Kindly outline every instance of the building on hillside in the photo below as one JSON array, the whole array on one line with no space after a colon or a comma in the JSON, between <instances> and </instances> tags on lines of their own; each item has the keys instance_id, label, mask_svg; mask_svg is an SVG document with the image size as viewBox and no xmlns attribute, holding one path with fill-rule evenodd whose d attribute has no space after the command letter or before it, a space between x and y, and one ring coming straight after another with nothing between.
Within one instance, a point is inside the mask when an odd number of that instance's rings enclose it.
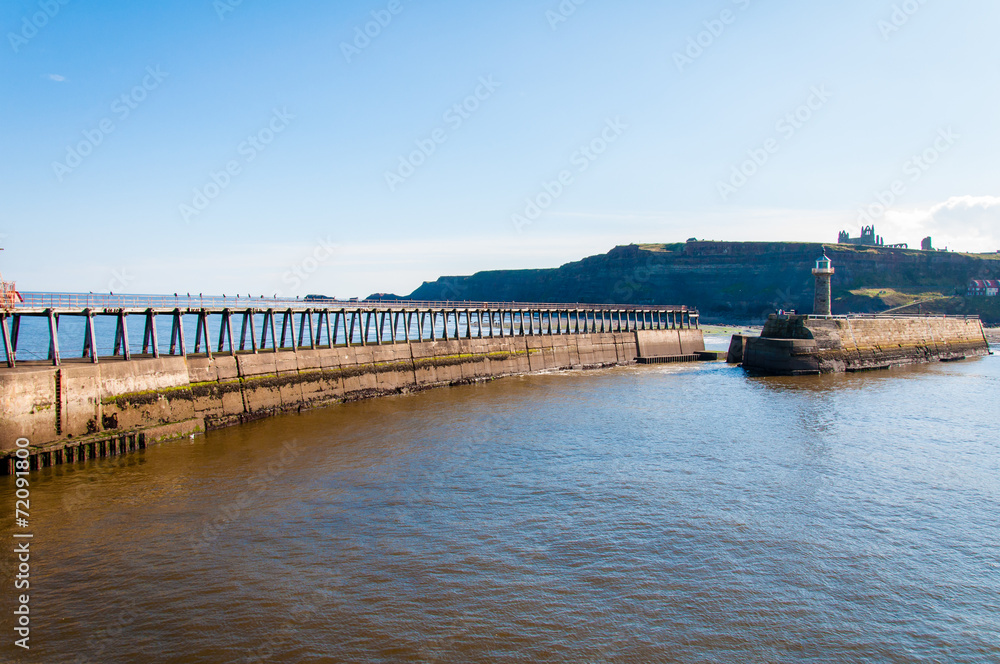
<instances>
[{"instance_id":1,"label":"building on hillside","mask_svg":"<svg viewBox=\"0 0 1000 664\"><path fill-rule=\"evenodd\" d=\"M969 285L968 292L968 296L979 296L996 297L1000 292L1000 280L972 280Z\"/></svg>"},{"instance_id":2,"label":"building on hillside","mask_svg":"<svg viewBox=\"0 0 1000 664\"><path fill-rule=\"evenodd\" d=\"M921 250L926 251L933 251L932 238L929 236L922 239L921 244Z\"/></svg>"},{"instance_id":3,"label":"building on hillside","mask_svg":"<svg viewBox=\"0 0 1000 664\"><path fill-rule=\"evenodd\" d=\"M906 243L886 245L883 238L876 234L874 225L863 227L859 238L851 238L848 231L840 231L838 238L838 243L863 246L872 246L894 248L909 248Z\"/></svg>"}]
</instances>

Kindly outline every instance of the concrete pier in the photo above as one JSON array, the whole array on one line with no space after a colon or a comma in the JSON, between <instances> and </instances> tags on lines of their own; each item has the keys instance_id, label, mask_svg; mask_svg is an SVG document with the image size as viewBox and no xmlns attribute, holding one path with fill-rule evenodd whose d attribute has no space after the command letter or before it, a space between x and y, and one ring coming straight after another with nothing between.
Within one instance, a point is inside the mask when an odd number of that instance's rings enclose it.
<instances>
[{"instance_id":1,"label":"concrete pier","mask_svg":"<svg viewBox=\"0 0 1000 664\"><path fill-rule=\"evenodd\" d=\"M491 303L307 303L254 306L245 301L229 301L224 307L152 306L108 307L32 306L28 296L26 306L0 314L7 353L7 368L0 368L0 454L9 454L17 437L29 438L35 466L101 456L110 441L129 435L148 444L281 413L319 407L343 401L546 370L599 367L635 363L640 356L671 357L695 354L705 349L696 311L685 307L633 307L610 305ZM50 332L47 358L24 362L17 356L18 328L28 315L44 319ZM60 353L59 318L84 316L82 357L69 358ZM114 333L110 344L96 337L94 320L101 316L112 317ZM129 319L139 320L143 339L129 346ZM157 334L160 319L170 328L169 343L162 343ZM184 335L186 318L194 321L194 341Z\"/></svg>"},{"instance_id":2,"label":"concrete pier","mask_svg":"<svg viewBox=\"0 0 1000 664\"><path fill-rule=\"evenodd\" d=\"M952 316L869 316L863 315L841 316L777 315L771 314L759 337L734 339L730 349L730 361L742 362L743 368L756 373L775 375L803 375L825 373L864 371L930 361L946 361L986 355L990 352L981 322L978 317Z\"/></svg>"}]
</instances>

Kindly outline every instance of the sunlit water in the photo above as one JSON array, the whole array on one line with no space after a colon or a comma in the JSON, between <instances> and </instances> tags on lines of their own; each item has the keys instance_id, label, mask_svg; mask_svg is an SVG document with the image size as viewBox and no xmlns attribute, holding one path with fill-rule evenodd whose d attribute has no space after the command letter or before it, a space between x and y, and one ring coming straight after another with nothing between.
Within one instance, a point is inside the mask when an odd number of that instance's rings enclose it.
<instances>
[{"instance_id":1,"label":"sunlit water","mask_svg":"<svg viewBox=\"0 0 1000 664\"><path fill-rule=\"evenodd\" d=\"M31 476L31 651L12 646L13 556L4 557L4 631L0 659L36 662L464 662L468 661L661 662L1000 662L1000 443L996 428L1000 355L979 360L854 375L761 379L724 364L653 366L529 376L362 402L262 421L114 459L52 468ZM13 514L13 479L2 478L9 511Z\"/></svg>"}]
</instances>

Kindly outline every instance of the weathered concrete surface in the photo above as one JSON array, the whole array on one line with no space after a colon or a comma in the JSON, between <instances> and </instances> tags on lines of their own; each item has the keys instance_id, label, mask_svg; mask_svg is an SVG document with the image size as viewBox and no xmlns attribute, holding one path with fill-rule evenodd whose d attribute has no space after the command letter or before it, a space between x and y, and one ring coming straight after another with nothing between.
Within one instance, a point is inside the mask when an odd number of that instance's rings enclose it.
<instances>
[{"instance_id":1,"label":"weathered concrete surface","mask_svg":"<svg viewBox=\"0 0 1000 664\"><path fill-rule=\"evenodd\" d=\"M740 334L734 334L731 338L729 349L727 355L727 362L733 364L742 364L747 342L751 337Z\"/></svg>"},{"instance_id":2,"label":"weathered concrete surface","mask_svg":"<svg viewBox=\"0 0 1000 664\"><path fill-rule=\"evenodd\" d=\"M868 370L906 364L984 355L989 352L981 321L976 318L952 317L832 318L814 318L807 316L771 316L759 337L747 339L742 361L744 368L758 373L789 375Z\"/></svg>"},{"instance_id":3,"label":"weathered concrete surface","mask_svg":"<svg viewBox=\"0 0 1000 664\"><path fill-rule=\"evenodd\" d=\"M3 415L0 419L0 438L5 449L14 448L16 438L24 437L34 442L45 443L57 439L61 428L59 423L60 415L57 411L56 386L57 369L53 367L39 367L23 366L12 370L0 372L0 411Z\"/></svg>"},{"instance_id":4,"label":"weathered concrete surface","mask_svg":"<svg viewBox=\"0 0 1000 664\"><path fill-rule=\"evenodd\" d=\"M705 350L703 334L701 329L678 328L665 330L638 330L634 332L639 357L645 358L690 355Z\"/></svg>"},{"instance_id":5,"label":"weathered concrete surface","mask_svg":"<svg viewBox=\"0 0 1000 664\"><path fill-rule=\"evenodd\" d=\"M0 373L0 455L13 450L17 437L29 438L33 454L44 454L49 458L88 458L109 438L142 431L145 440L153 442L296 410L319 407L336 402L540 371L634 363L638 355L639 339L634 332L599 333L464 339L224 355L105 361L98 363L65 363L59 367L21 367ZM700 330L662 330L650 338L672 351L702 344Z\"/></svg>"}]
</instances>

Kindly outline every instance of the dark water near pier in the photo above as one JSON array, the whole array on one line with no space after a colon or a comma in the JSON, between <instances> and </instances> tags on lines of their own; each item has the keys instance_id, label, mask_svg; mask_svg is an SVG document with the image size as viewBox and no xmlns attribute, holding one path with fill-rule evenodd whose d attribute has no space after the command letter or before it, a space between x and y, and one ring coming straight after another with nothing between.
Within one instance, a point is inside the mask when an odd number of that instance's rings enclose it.
<instances>
[{"instance_id":1,"label":"dark water near pier","mask_svg":"<svg viewBox=\"0 0 1000 664\"><path fill-rule=\"evenodd\" d=\"M0 660L42 662L462 662L471 661L654 662L1000 662L1000 442L996 427L1000 355L979 360L846 376L756 379L725 365L666 365L524 377L363 402L253 423L115 459L47 469L32 476L31 652L12 647L13 556L4 556L4 635ZM5 496L13 496L12 478L1 478Z\"/></svg>"}]
</instances>

